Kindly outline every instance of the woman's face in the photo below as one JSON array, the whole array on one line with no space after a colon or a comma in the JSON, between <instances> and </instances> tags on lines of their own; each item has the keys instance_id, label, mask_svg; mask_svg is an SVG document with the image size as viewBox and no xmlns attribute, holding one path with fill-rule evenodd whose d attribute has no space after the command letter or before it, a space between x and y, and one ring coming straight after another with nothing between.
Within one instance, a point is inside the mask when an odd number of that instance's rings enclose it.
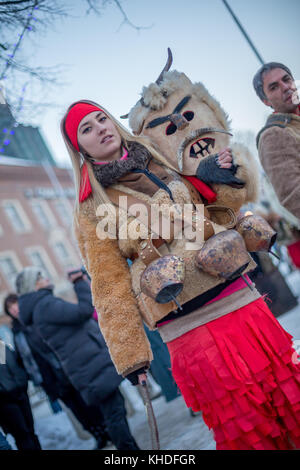
<instances>
[{"instance_id":1,"label":"woman's face","mask_svg":"<svg viewBox=\"0 0 300 470\"><path fill-rule=\"evenodd\" d=\"M119 159L121 156L121 137L112 120L105 115L102 111L94 111L83 118L78 126L77 137L79 145L96 161L111 161Z\"/></svg>"}]
</instances>

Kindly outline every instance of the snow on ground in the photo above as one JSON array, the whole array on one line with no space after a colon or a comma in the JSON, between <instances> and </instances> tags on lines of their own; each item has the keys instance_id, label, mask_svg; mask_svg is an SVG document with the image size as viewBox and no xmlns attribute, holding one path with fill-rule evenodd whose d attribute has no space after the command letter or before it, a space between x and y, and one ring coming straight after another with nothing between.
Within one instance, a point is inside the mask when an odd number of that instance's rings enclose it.
<instances>
[{"instance_id":1,"label":"snow on ground","mask_svg":"<svg viewBox=\"0 0 300 470\"><path fill-rule=\"evenodd\" d=\"M181 396L166 404L165 397L161 396L152 401L159 431L161 449L168 450L215 450L215 444L211 433L204 423L200 413L192 417ZM53 415L46 401L42 403L33 407L33 411L35 422L35 428L40 440L43 449L72 450L92 450L96 444L94 438L84 431L72 416L64 411ZM151 444L146 415L141 399L128 382L123 388L136 411L128 417L129 426L141 449L151 449ZM300 304L296 308L277 318L280 323L294 338L296 346L300 345ZM288 272L284 266L280 269L285 276L294 294L300 299L300 271ZM113 445L105 447L105 450L114 449ZM13 440L9 435L9 441L15 448Z\"/></svg>"}]
</instances>

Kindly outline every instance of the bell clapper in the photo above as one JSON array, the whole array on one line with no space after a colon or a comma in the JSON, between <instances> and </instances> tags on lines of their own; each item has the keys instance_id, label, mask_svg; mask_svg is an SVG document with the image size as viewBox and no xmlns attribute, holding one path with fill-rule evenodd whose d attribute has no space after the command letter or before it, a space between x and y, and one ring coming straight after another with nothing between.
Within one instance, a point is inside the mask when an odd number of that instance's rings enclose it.
<instances>
[{"instance_id":1,"label":"bell clapper","mask_svg":"<svg viewBox=\"0 0 300 470\"><path fill-rule=\"evenodd\" d=\"M279 260L280 260L280 257L276 254L270 250L267 252L269 253L275 257Z\"/></svg>"},{"instance_id":2,"label":"bell clapper","mask_svg":"<svg viewBox=\"0 0 300 470\"><path fill-rule=\"evenodd\" d=\"M252 291L254 290L253 286L250 285L244 275L242 274L241 276L244 281L247 285Z\"/></svg>"},{"instance_id":3,"label":"bell clapper","mask_svg":"<svg viewBox=\"0 0 300 470\"><path fill-rule=\"evenodd\" d=\"M182 310L182 307L177 300L176 297L175 297L172 295L171 294L172 299L176 304L177 305L177 309Z\"/></svg>"}]
</instances>

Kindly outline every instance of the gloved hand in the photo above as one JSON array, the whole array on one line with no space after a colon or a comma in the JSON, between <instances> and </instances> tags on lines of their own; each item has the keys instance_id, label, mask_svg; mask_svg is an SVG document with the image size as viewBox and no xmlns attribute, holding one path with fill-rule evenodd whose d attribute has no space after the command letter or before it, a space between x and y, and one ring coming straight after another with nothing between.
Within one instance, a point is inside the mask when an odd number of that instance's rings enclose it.
<instances>
[{"instance_id":1,"label":"gloved hand","mask_svg":"<svg viewBox=\"0 0 300 470\"><path fill-rule=\"evenodd\" d=\"M196 176L202 181L207 184L225 184L235 188L241 188L245 186L245 182L244 182L235 176L238 166L234 164L232 160L229 162L228 152L225 152L224 155L220 152L221 160L219 154L211 155L202 159L198 167L196 172Z\"/></svg>"},{"instance_id":2,"label":"gloved hand","mask_svg":"<svg viewBox=\"0 0 300 470\"><path fill-rule=\"evenodd\" d=\"M126 379L128 379L131 383L134 386L138 385L139 381L139 377L138 376L142 374L146 374L147 367L143 367L135 371L130 373L131 374L126 375Z\"/></svg>"}]
</instances>

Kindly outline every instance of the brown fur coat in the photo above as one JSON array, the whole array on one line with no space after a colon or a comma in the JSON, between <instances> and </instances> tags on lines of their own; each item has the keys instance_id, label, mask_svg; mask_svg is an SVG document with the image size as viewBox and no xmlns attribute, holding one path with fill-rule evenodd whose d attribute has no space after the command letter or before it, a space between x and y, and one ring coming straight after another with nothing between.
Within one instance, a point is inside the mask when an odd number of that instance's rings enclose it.
<instances>
[{"instance_id":1,"label":"brown fur coat","mask_svg":"<svg viewBox=\"0 0 300 470\"><path fill-rule=\"evenodd\" d=\"M258 148L259 152L259 156L263 167L273 186L280 202L287 210L300 220L300 116L293 114L289 114L285 115L277 112L276 117L281 118L280 126L273 126L263 131L260 136ZM284 125L284 117L291 118L289 123Z\"/></svg>"},{"instance_id":2,"label":"brown fur coat","mask_svg":"<svg viewBox=\"0 0 300 470\"><path fill-rule=\"evenodd\" d=\"M100 218L96 217L92 197L80 205L79 222L76 229L76 235L84 264L92 279L91 285L94 304L99 316L99 324L108 346L113 361L119 373L125 375L152 361L151 349L143 327L143 319L150 328L155 328L155 324L175 308L175 304L171 302L167 304L158 304L152 299L141 293L140 284L140 278L145 266L140 258L136 259L130 269L126 260L137 250L140 240L127 239L123 240L99 239L98 225ZM197 268L194 260L196 251L186 249L186 240L182 239L163 245L159 249L161 255L171 252L184 258L186 269L185 286L178 298L179 302L183 304L224 281L205 273ZM147 184L132 182L129 174L128 180L121 178L121 183L110 186L149 204L169 205L173 204L167 191ZM188 188L177 174L167 169L159 168L165 180L172 193L174 202L181 205L193 202ZM215 234L226 229L213 223ZM129 219L127 229L130 237L132 219ZM144 192L135 190L138 186L144 188ZM252 264L251 269L256 265Z\"/></svg>"}]
</instances>

